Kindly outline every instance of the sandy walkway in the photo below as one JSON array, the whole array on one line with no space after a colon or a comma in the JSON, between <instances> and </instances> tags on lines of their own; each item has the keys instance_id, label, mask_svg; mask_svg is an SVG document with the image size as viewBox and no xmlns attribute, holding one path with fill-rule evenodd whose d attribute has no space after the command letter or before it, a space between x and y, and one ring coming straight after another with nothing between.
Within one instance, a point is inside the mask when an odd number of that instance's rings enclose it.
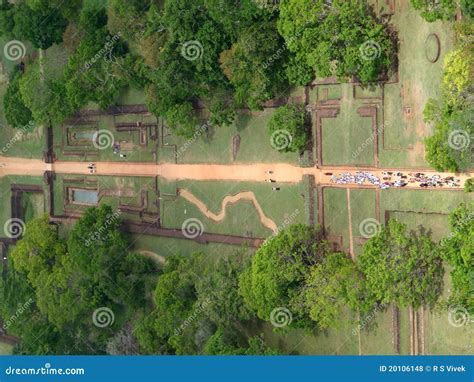
<instances>
[{"instance_id":1,"label":"sandy walkway","mask_svg":"<svg viewBox=\"0 0 474 382\"><path fill-rule=\"evenodd\" d=\"M188 179L193 180L217 180L240 181L263 182L270 177L280 183L299 183L304 175L314 175L317 183L322 185L339 186L330 182L330 176L324 173L340 174L344 172L354 172L358 170L370 171L374 175L382 178L382 171L422 171L428 176L437 174L441 177L451 176L461 179L461 190L466 179L474 176L472 173L454 175L456 174L414 169L373 168L341 167L305 168L283 163L261 164L231 164L227 165L209 164L153 164L126 162L96 162L97 171L95 175L126 176L161 176L170 180ZM46 164L40 160L6 157L0 156L0 176L9 175L27 175L40 176L46 170L54 171L59 174L74 174L89 175L86 162L58 161L53 164ZM421 189L415 184L408 184L404 189ZM364 188L356 185L339 185L346 188ZM271 175L266 174L266 171L273 171ZM374 188L374 186L367 185L366 188ZM438 188L428 188L433 191Z\"/></svg>"},{"instance_id":2,"label":"sandy walkway","mask_svg":"<svg viewBox=\"0 0 474 382\"><path fill-rule=\"evenodd\" d=\"M257 200L253 192L240 192L231 196L227 196L222 200L221 207L221 211L217 214L211 212L203 202L186 189L179 189L179 195L187 200L197 206L200 211L208 218L216 222L220 222L224 220L226 215L226 208L228 204L234 204L242 200L251 201L258 213L260 221L264 226L277 233L278 228L274 221L267 217Z\"/></svg>"}]
</instances>

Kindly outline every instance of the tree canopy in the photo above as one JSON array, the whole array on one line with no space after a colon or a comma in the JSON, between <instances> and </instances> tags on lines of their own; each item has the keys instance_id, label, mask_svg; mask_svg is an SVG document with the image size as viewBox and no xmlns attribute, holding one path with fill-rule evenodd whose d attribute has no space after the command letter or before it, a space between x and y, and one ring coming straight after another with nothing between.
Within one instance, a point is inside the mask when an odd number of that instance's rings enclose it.
<instances>
[{"instance_id":1,"label":"tree canopy","mask_svg":"<svg viewBox=\"0 0 474 382\"><path fill-rule=\"evenodd\" d=\"M306 327L311 325L307 312L301 306L299 302L300 296L304 288L311 266L320 262L329 250L329 245L323 238L321 232L305 225L295 224L280 232L276 235L266 240L264 244L258 249L252 261L251 266L245 269L240 278L240 291L247 306L253 310L261 320L270 321L272 313L275 309L282 308L288 309L292 315L292 321L296 327Z\"/></svg>"},{"instance_id":2,"label":"tree canopy","mask_svg":"<svg viewBox=\"0 0 474 382\"><path fill-rule=\"evenodd\" d=\"M340 313L346 308L355 312L362 307L361 301L367 297L364 294L364 280L353 261L342 253L330 253L323 259L321 263L312 267L308 276L305 289L303 295L304 303L308 310L310 318L315 322L320 329L325 329L337 326L344 315Z\"/></svg>"},{"instance_id":3,"label":"tree canopy","mask_svg":"<svg viewBox=\"0 0 474 382\"><path fill-rule=\"evenodd\" d=\"M465 204L462 204L450 213L449 219L451 230L451 234L442 241L442 252L443 258L451 267L451 274L452 292L448 301L450 305L459 305L470 309L472 314L474 307L473 300L474 290L472 282L474 279L473 263L474 243L474 214L469 210Z\"/></svg>"},{"instance_id":4,"label":"tree canopy","mask_svg":"<svg viewBox=\"0 0 474 382\"><path fill-rule=\"evenodd\" d=\"M20 332L22 337L22 347L35 354L41 354L44 350L43 346L48 346L48 352L54 354L67 354L72 351L80 354L91 352L87 343L93 343L96 353L105 352L106 343L111 335L120 329L120 325L101 329L93 322L93 312L100 308L108 308L113 313L118 314L125 309L136 309L144 306L148 285L146 280L156 272L148 259L128 252L128 242L119 228L120 221L109 206L103 205L101 207L89 209L73 228L67 241L60 240L56 227L49 224L47 215L27 223L24 236L17 244L11 254L12 279L8 278L7 284L3 286L3 293L9 296L1 305L2 312L14 309L14 304L24 303L22 292L11 296L12 284L20 284L19 288L25 288L31 290L34 303L31 307L39 324L51 331L51 338L46 337L43 343L27 343L28 339L36 339L29 332L37 327L21 321L12 325L12 333ZM67 348L69 339L71 344L83 341L77 348Z\"/></svg>"},{"instance_id":5,"label":"tree canopy","mask_svg":"<svg viewBox=\"0 0 474 382\"><path fill-rule=\"evenodd\" d=\"M444 72L441 87L441 97L437 100L429 98L423 113L425 121L434 125L434 134L425 139L426 155L428 162L439 171L450 171L454 172L467 170L472 164L473 158L473 144L472 137L474 133L474 127L472 123L474 116L474 104L472 100L473 84L472 78L474 73L473 52L469 39L474 35L474 28L472 23L463 23L457 30L457 40L456 49L446 55L444 63Z\"/></svg>"},{"instance_id":6,"label":"tree canopy","mask_svg":"<svg viewBox=\"0 0 474 382\"><path fill-rule=\"evenodd\" d=\"M281 3L278 24L279 31L285 39L287 48L296 55L296 60L301 61L314 70L318 77L324 77L335 75L343 80L353 76L363 83L369 83L386 77L394 61L395 45L392 41L388 27L376 18L372 8L363 0L350 1L338 0L328 2L324 0L309 1L303 0L290 0Z\"/></svg>"},{"instance_id":7,"label":"tree canopy","mask_svg":"<svg viewBox=\"0 0 474 382\"><path fill-rule=\"evenodd\" d=\"M285 152L303 152L306 147L308 139L308 115L303 105L288 104L278 108L271 118L268 124L271 142L272 146L277 150Z\"/></svg>"},{"instance_id":8,"label":"tree canopy","mask_svg":"<svg viewBox=\"0 0 474 382\"><path fill-rule=\"evenodd\" d=\"M136 328L137 337L142 351L157 354L240 354L258 354L265 351L266 347L255 347L252 339L248 339L244 323L253 321L255 317L244 304L242 297L238 293L238 278L246 262L247 255L242 251L234 255L221 257L213 261L203 254L194 254L190 257L176 256L168 258L163 274L159 277L154 296L154 309Z\"/></svg>"},{"instance_id":9,"label":"tree canopy","mask_svg":"<svg viewBox=\"0 0 474 382\"><path fill-rule=\"evenodd\" d=\"M410 0L414 8L421 11L421 15L425 20L429 22L433 22L437 20L447 20L451 19L454 15L456 10L456 2L453 0Z\"/></svg>"},{"instance_id":10,"label":"tree canopy","mask_svg":"<svg viewBox=\"0 0 474 382\"><path fill-rule=\"evenodd\" d=\"M20 92L20 83L22 76L22 72L17 68L12 74L7 90L3 99L3 104L5 117L10 125L16 128L21 128L27 126L32 120L32 112L25 103Z\"/></svg>"},{"instance_id":11,"label":"tree canopy","mask_svg":"<svg viewBox=\"0 0 474 382\"><path fill-rule=\"evenodd\" d=\"M35 48L46 49L53 45L61 42L63 33L66 28L68 23L61 13L59 9L53 7L47 2L42 2L41 6L33 8L26 3L20 2L14 8L14 24L13 33L17 39L30 41Z\"/></svg>"},{"instance_id":12,"label":"tree canopy","mask_svg":"<svg viewBox=\"0 0 474 382\"><path fill-rule=\"evenodd\" d=\"M434 306L442 290L442 282L444 272L439 248L431 239L428 233L421 228L417 231L408 232L407 226L392 219L381 230L377 235L367 241L364 246L363 252L358 258L359 269L364 273L369 292L374 295L376 300L382 303L395 303L401 306Z\"/></svg>"}]
</instances>

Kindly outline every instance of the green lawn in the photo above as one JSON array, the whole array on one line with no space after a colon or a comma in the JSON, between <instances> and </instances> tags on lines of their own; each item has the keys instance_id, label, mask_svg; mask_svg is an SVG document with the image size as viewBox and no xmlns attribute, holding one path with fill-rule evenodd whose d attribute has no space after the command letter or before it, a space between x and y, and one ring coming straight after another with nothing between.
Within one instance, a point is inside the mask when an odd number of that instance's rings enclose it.
<instances>
[{"instance_id":1,"label":"green lawn","mask_svg":"<svg viewBox=\"0 0 474 382\"><path fill-rule=\"evenodd\" d=\"M41 185L45 186L42 178L38 177L12 176L5 177L0 177L0 201L3 208L0 209L0 236L4 236L3 227L7 220L11 219L11 187L14 183L21 184ZM45 212L45 199L44 195L33 193L24 193L22 203L24 216L26 221L39 216Z\"/></svg>"},{"instance_id":2,"label":"green lawn","mask_svg":"<svg viewBox=\"0 0 474 382\"><path fill-rule=\"evenodd\" d=\"M213 258L224 255L233 255L242 249L238 246L214 243L201 244L191 240L161 237L157 237L149 235L130 235L131 249L136 252L147 251L152 252L160 256L165 258L169 256L178 255L188 256L192 254L201 252ZM248 250L253 251L250 247Z\"/></svg>"},{"instance_id":3,"label":"green lawn","mask_svg":"<svg viewBox=\"0 0 474 382\"><path fill-rule=\"evenodd\" d=\"M471 208L474 208L474 196L460 191L438 191L434 192L413 190L383 190L381 193L381 214L383 218L388 210L389 216L401 219L399 220L408 225L412 230L421 224L427 229L432 231L434 240L446 236L449 232L448 219L447 215L461 203L464 203Z\"/></svg>"},{"instance_id":4,"label":"green lawn","mask_svg":"<svg viewBox=\"0 0 474 382\"><path fill-rule=\"evenodd\" d=\"M386 150L380 150L380 160L381 166L390 167L428 166L424 159L423 140L425 136L430 135L431 127L424 124L422 112L428 98L436 98L439 93L439 85L441 80L444 56L453 48L453 32L451 23L437 21L432 23L425 22L421 17L418 11L405 4L401 13L400 11L401 5L397 3L397 11L391 18L391 22L397 30L400 42L399 49L399 79L398 83L384 85L384 145ZM440 38L441 52L439 60L435 63L431 63L425 58L426 39L430 33L435 33ZM411 114L406 116L403 108L411 108Z\"/></svg>"},{"instance_id":5,"label":"green lawn","mask_svg":"<svg viewBox=\"0 0 474 382\"><path fill-rule=\"evenodd\" d=\"M341 188L324 188L324 218L326 231L331 235L343 236L343 246L345 249L349 249L349 240L347 200L346 190Z\"/></svg>"},{"instance_id":6,"label":"green lawn","mask_svg":"<svg viewBox=\"0 0 474 382\"><path fill-rule=\"evenodd\" d=\"M265 215L272 220L279 227L285 225L285 221L290 218L293 223L306 223L308 218L305 213L305 204L302 195L308 192L303 183L298 185L284 184L279 185L281 191L271 192L271 186L267 184L246 182L189 181L167 182L160 178L160 190L164 189L171 194L176 187L188 190L206 205L211 212L218 214L221 210L221 204L224 197L234 195L240 192L249 191L253 192ZM262 225L256 210L250 201L242 200L234 204L228 204L226 211L226 216L222 222L215 222L205 217L195 205L181 197L176 198L166 197L162 201L162 213L161 217L163 226L169 228L180 228L185 220L189 218L197 218L203 223L205 232L228 234L253 237L266 237L272 234L271 230Z\"/></svg>"},{"instance_id":7,"label":"green lawn","mask_svg":"<svg viewBox=\"0 0 474 382\"><path fill-rule=\"evenodd\" d=\"M339 115L334 118L323 118L321 123L322 127L322 153L324 165L375 165L374 160L374 148L372 122L371 118L367 117L361 117L358 113L358 108L363 106L363 102L353 98L353 87L349 84L341 84L342 94Z\"/></svg>"},{"instance_id":8,"label":"green lawn","mask_svg":"<svg viewBox=\"0 0 474 382\"><path fill-rule=\"evenodd\" d=\"M13 347L11 345L1 342L0 343L0 355L11 355L12 353Z\"/></svg>"},{"instance_id":9,"label":"green lawn","mask_svg":"<svg viewBox=\"0 0 474 382\"><path fill-rule=\"evenodd\" d=\"M362 245L358 243L356 238L362 238L364 234L364 221L367 219L376 219L375 198L375 191L370 189L361 189L359 190L351 190L351 222L354 241L354 250L355 254L360 254L362 251Z\"/></svg>"},{"instance_id":10,"label":"green lawn","mask_svg":"<svg viewBox=\"0 0 474 382\"><path fill-rule=\"evenodd\" d=\"M254 115L239 113L233 123L229 126L211 127L208 133L197 134L195 139L186 139L165 133L164 143L169 146L176 145L177 163L266 163L279 162L298 163L298 155L294 153L283 153L276 150L271 146L270 136L267 125L275 109L267 109ZM159 162L171 162L174 158L169 152L171 147L160 147L159 154ZM233 159L233 138L240 136L240 146Z\"/></svg>"},{"instance_id":11,"label":"green lawn","mask_svg":"<svg viewBox=\"0 0 474 382\"><path fill-rule=\"evenodd\" d=\"M457 327L450 324L447 311L438 312L430 311L426 316L426 354L445 355L473 354L474 338L474 328L472 324L472 316L470 317L471 321L463 326ZM449 270L447 270L444 277L445 287L442 298L447 298L451 287L450 282Z\"/></svg>"},{"instance_id":12,"label":"green lawn","mask_svg":"<svg viewBox=\"0 0 474 382\"><path fill-rule=\"evenodd\" d=\"M363 355L386 355L395 354L392 342L392 314L390 306L389 308L383 311L377 311L374 315L374 321L369 323L375 326L361 330L361 349Z\"/></svg>"},{"instance_id":13,"label":"green lawn","mask_svg":"<svg viewBox=\"0 0 474 382\"><path fill-rule=\"evenodd\" d=\"M345 319L340 321L340 325L337 329L333 329L316 333L309 332L298 329L289 330L288 334L275 332L273 326L268 323L264 325L260 332L263 332L265 339L269 346L273 346L279 348L284 354L307 355L354 355L358 354L358 339L357 332L353 332L356 327L350 316L346 314ZM255 333L260 333L257 329Z\"/></svg>"}]
</instances>

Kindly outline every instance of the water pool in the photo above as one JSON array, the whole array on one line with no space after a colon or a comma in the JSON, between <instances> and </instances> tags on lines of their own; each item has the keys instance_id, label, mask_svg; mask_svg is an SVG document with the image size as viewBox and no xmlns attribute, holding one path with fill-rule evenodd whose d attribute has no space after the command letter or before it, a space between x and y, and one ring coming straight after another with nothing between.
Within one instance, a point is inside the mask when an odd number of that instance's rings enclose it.
<instances>
[{"instance_id":1,"label":"water pool","mask_svg":"<svg viewBox=\"0 0 474 382\"><path fill-rule=\"evenodd\" d=\"M72 191L72 202L75 203L80 204L97 205L98 203L98 191L96 190L74 189Z\"/></svg>"}]
</instances>

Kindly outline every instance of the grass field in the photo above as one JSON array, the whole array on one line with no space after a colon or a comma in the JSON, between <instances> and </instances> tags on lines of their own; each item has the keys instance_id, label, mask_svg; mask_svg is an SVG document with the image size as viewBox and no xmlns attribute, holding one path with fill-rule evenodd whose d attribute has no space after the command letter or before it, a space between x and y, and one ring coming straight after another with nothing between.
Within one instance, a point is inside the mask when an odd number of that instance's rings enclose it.
<instances>
[{"instance_id":1,"label":"grass field","mask_svg":"<svg viewBox=\"0 0 474 382\"><path fill-rule=\"evenodd\" d=\"M426 345L428 354L445 355L473 354L474 350L474 328L471 322L464 326L456 327L450 324L448 318L448 312L444 311L440 312L434 311L430 311L426 316ZM442 297L445 298L449 297L450 283L449 271L447 271L444 278L445 286L444 292Z\"/></svg>"},{"instance_id":2,"label":"grass field","mask_svg":"<svg viewBox=\"0 0 474 382\"><path fill-rule=\"evenodd\" d=\"M424 157L423 138L430 134L431 128L424 123L422 114L427 98L436 98L439 93L439 86L442 74L443 58L453 47L453 35L451 23L437 21L429 24L423 20L417 11L412 8L407 0L396 1L396 10L391 20L398 33L398 37L400 41L398 59L399 57L399 79L398 83L384 85L384 136L385 150L380 150L380 166L393 167L409 165L427 167ZM435 63L430 63L425 56L425 50L429 45L424 42L431 33L436 33L440 41L441 50L439 60Z\"/></svg>"},{"instance_id":3,"label":"grass field","mask_svg":"<svg viewBox=\"0 0 474 382\"><path fill-rule=\"evenodd\" d=\"M203 182L191 181L167 182L160 179L160 190L167 189L169 193L176 192L176 188L186 189L204 203L210 211L216 214L221 211L221 205L224 197L234 195L240 192L247 191L253 192L265 215L269 218L279 227L285 225L286 219L291 219L293 223L307 223L307 217L305 213L305 203L302 195L308 192L302 184L297 185L283 184L279 185L281 189L277 192L271 192L271 186L267 184L244 182L215 182L207 181ZM258 213L251 202L244 200L227 206L225 219L221 222L215 222L207 218L199 211L195 205L181 197L174 198L166 197L162 201L163 206L161 218L163 226L167 228L180 228L185 220L191 217L200 219L204 226L206 232L230 234L253 237L267 237L273 232L261 224Z\"/></svg>"},{"instance_id":4,"label":"grass field","mask_svg":"<svg viewBox=\"0 0 474 382\"><path fill-rule=\"evenodd\" d=\"M374 160L374 148L372 124L371 118L363 117L358 114L358 108L363 105L362 101L353 99L353 87L349 84L341 84L342 99L340 105L339 115L334 118L326 118L322 119L322 153L324 165L375 165ZM359 153L357 155L353 154L355 152ZM358 151L358 148L364 148Z\"/></svg>"},{"instance_id":5,"label":"grass field","mask_svg":"<svg viewBox=\"0 0 474 382\"><path fill-rule=\"evenodd\" d=\"M343 240L343 247L347 249L349 248L349 233L348 229L349 225L348 220L347 197L345 189L335 188L324 188L324 219L326 231L331 235L335 235L342 236Z\"/></svg>"},{"instance_id":6,"label":"grass field","mask_svg":"<svg viewBox=\"0 0 474 382\"><path fill-rule=\"evenodd\" d=\"M11 196L11 187L13 183L20 184L43 185L42 178L21 176L10 176L8 177L0 177L0 199L2 207L0 210L0 237L4 235L3 228L5 224L11 217L11 210L10 206ZM45 198L43 194L29 193L23 193L23 198L22 202L23 214L26 222L45 213Z\"/></svg>"},{"instance_id":7,"label":"grass field","mask_svg":"<svg viewBox=\"0 0 474 382\"><path fill-rule=\"evenodd\" d=\"M281 162L298 163L298 155L294 153L283 153L276 150L272 147L267 124L276 109L267 109L254 115L239 113L234 122L229 126L211 127L208 133L201 133L194 139L189 140L173 135L165 134L164 143L169 146L176 145L178 163L262 163ZM159 156L160 162L170 162L172 158L167 147L160 147ZM233 146L233 138L240 136L240 146L234 153Z\"/></svg>"},{"instance_id":8,"label":"grass field","mask_svg":"<svg viewBox=\"0 0 474 382\"><path fill-rule=\"evenodd\" d=\"M351 317L346 314L345 319L341 320L338 328L316 333L295 329L291 330L287 333L274 332L272 324L265 324L261 330L268 344L279 348L285 353L299 355L311 355L315 354L322 355L354 355L358 354L358 336L353 333L355 326Z\"/></svg>"},{"instance_id":9,"label":"grass field","mask_svg":"<svg viewBox=\"0 0 474 382\"><path fill-rule=\"evenodd\" d=\"M448 217L447 215L461 203L465 203L470 209L474 208L474 196L458 191L444 191L430 192L410 190L384 190L381 194L381 211L382 219L387 215L398 219L405 224L411 229L416 229L419 225L423 225L427 229L433 233L433 239L438 240L449 233Z\"/></svg>"},{"instance_id":10,"label":"grass field","mask_svg":"<svg viewBox=\"0 0 474 382\"><path fill-rule=\"evenodd\" d=\"M160 237L156 237L148 235L130 235L130 241L132 245L132 250L136 252L147 251L154 253L165 258L174 255L179 255L188 256L194 253L205 253L206 255L214 258L225 255L232 255L241 250L253 252L253 249L231 245L213 243L201 244L191 240Z\"/></svg>"},{"instance_id":11,"label":"grass field","mask_svg":"<svg viewBox=\"0 0 474 382\"><path fill-rule=\"evenodd\" d=\"M0 343L0 355L11 355L13 347L11 345L1 342Z\"/></svg>"}]
</instances>

